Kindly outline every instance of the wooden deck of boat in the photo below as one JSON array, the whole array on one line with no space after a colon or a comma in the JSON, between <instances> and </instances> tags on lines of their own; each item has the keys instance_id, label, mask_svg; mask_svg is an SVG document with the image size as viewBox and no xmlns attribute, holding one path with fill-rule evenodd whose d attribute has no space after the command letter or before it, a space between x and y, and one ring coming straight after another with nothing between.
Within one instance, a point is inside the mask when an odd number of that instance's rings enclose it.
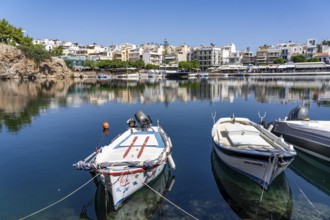
<instances>
[{"instance_id":1,"label":"wooden deck of boat","mask_svg":"<svg viewBox=\"0 0 330 220\"><path fill-rule=\"evenodd\" d=\"M274 148L264 136L261 132L247 122L243 121L228 121L220 124L217 124L216 131L217 138L222 142L225 147L230 148L234 147L238 149L249 148L258 148L262 149L263 148L267 149ZM239 125L243 125L240 127Z\"/></svg>"}]
</instances>

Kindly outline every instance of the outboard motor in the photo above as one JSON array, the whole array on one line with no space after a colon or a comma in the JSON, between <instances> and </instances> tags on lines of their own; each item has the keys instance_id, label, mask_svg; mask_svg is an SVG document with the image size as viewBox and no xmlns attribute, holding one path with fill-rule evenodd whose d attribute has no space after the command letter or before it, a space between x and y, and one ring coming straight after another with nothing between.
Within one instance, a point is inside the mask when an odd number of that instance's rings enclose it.
<instances>
[{"instance_id":1,"label":"outboard motor","mask_svg":"<svg viewBox=\"0 0 330 220\"><path fill-rule=\"evenodd\" d=\"M309 111L307 107L303 106L297 106L296 108L292 109L289 113L287 120L309 120Z\"/></svg>"},{"instance_id":2,"label":"outboard motor","mask_svg":"<svg viewBox=\"0 0 330 220\"><path fill-rule=\"evenodd\" d=\"M151 127L152 122L149 116L147 116L144 112L140 111L139 111L135 113L135 117L137 121L138 121L141 126L142 130L146 130Z\"/></svg>"}]
</instances>

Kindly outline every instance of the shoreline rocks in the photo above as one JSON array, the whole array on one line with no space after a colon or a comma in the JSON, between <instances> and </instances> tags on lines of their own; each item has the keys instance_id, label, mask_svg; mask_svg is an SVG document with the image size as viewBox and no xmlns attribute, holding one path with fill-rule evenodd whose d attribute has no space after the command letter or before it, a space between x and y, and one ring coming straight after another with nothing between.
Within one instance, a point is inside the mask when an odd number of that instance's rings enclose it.
<instances>
[{"instance_id":1,"label":"shoreline rocks","mask_svg":"<svg viewBox=\"0 0 330 220\"><path fill-rule=\"evenodd\" d=\"M4 79L23 78L29 78L33 79L36 78L51 78L62 79L64 78L73 77L73 73L66 65L63 59L57 57L53 57L49 60L41 62L39 66L32 60L26 57L20 50L15 47L8 45L0 43L0 78Z\"/></svg>"}]
</instances>

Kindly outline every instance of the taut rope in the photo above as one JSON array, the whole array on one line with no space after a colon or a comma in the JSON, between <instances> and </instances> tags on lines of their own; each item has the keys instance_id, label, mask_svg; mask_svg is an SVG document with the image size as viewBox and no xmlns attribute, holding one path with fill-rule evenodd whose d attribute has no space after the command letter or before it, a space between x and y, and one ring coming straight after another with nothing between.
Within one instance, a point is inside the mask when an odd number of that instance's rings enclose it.
<instances>
[{"instance_id":1,"label":"taut rope","mask_svg":"<svg viewBox=\"0 0 330 220\"><path fill-rule=\"evenodd\" d=\"M89 182L93 181L96 177L100 175L99 172L98 174L93 177L93 178L89 180L81 186L66 196L59 200L39 210L28 215L24 217L20 218L20 220L26 219L35 215L59 203L67 198L71 196L78 191L88 184Z\"/></svg>"}]
</instances>

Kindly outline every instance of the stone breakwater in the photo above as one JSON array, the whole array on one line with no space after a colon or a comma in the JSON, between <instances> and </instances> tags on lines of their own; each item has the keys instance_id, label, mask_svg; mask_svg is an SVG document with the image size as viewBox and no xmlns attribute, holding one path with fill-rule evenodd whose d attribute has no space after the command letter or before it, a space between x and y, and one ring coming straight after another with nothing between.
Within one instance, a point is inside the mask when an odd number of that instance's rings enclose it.
<instances>
[{"instance_id":1,"label":"stone breakwater","mask_svg":"<svg viewBox=\"0 0 330 220\"><path fill-rule=\"evenodd\" d=\"M73 75L72 71L68 68L63 60L57 57L53 57L49 60L41 62L39 66L32 60L26 57L20 50L15 47L0 43L0 78L6 79L17 78L54 78L61 79L66 78L74 76Z\"/></svg>"}]
</instances>

